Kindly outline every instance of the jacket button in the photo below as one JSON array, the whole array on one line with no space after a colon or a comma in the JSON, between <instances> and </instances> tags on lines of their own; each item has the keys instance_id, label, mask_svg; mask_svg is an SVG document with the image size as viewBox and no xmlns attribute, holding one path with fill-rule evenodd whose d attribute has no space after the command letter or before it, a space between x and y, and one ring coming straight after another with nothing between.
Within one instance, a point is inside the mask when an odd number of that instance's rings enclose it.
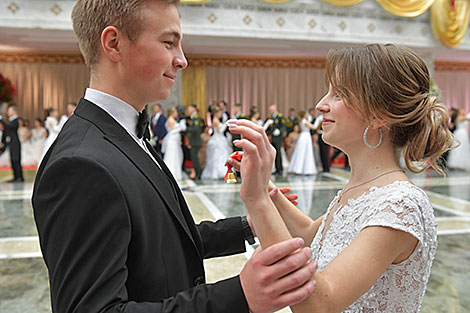
<instances>
[{"instance_id":1,"label":"jacket button","mask_svg":"<svg viewBox=\"0 0 470 313\"><path fill-rule=\"evenodd\" d=\"M194 284L195 286L200 285L205 283L205 281L204 277L200 276L196 277L194 280Z\"/></svg>"}]
</instances>

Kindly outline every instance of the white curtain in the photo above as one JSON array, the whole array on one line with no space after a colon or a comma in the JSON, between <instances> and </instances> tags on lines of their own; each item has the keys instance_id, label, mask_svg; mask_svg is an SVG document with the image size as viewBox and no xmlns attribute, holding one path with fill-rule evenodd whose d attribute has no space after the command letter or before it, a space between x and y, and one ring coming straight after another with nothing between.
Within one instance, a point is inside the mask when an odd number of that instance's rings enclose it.
<instances>
[{"instance_id":1,"label":"white curtain","mask_svg":"<svg viewBox=\"0 0 470 313\"><path fill-rule=\"evenodd\" d=\"M31 125L35 117L44 119L45 115L45 109L52 107L56 108L60 114L64 114L67 102L77 102L83 95L89 81L89 73L87 67L83 64L42 63L0 63L0 72L4 76L9 77L17 90L16 102L18 106L20 116L30 120Z\"/></svg>"},{"instance_id":2,"label":"white curtain","mask_svg":"<svg viewBox=\"0 0 470 313\"><path fill-rule=\"evenodd\" d=\"M207 98L209 105L219 100L224 100L229 103L230 111L233 111L233 105L237 103L242 103L243 113L248 114L251 106L256 106L260 112L264 119L270 104L277 104L279 111L286 114L291 106L297 110L305 110L316 105L317 102L324 96L327 91L324 77L325 69L312 68L257 67L256 67L206 67L207 85Z\"/></svg>"},{"instance_id":3,"label":"white curtain","mask_svg":"<svg viewBox=\"0 0 470 313\"><path fill-rule=\"evenodd\" d=\"M435 71L434 75L434 79L437 85L441 90L442 93L441 98L442 103L448 107L448 108L453 107L463 109L466 113L470 112L470 71Z\"/></svg>"}]
</instances>

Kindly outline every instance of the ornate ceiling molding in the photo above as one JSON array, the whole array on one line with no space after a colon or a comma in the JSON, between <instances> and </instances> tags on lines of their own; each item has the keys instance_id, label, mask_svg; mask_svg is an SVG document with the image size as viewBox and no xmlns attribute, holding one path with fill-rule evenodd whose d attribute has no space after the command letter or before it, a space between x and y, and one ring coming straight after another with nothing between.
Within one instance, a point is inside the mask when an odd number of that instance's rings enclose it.
<instances>
[{"instance_id":1,"label":"ornate ceiling molding","mask_svg":"<svg viewBox=\"0 0 470 313\"><path fill-rule=\"evenodd\" d=\"M235 67L277 67L318 68L325 68L325 58L284 58L236 56L186 55L191 66ZM49 63L78 64L85 64L81 54L71 53L44 53L22 52L0 52L0 63ZM435 61L435 70L440 71L470 71L470 62Z\"/></svg>"},{"instance_id":2,"label":"ornate ceiling molding","mask_svg":"<svg viewBox=\"0 0 470 313\"><path fill-rule=\"evenodd\" d=\"M5 63L56 63L79 64L84 64L84 60L81 54L73 53L46 53L24 52L0 52L0 62Z\"/></svg>"},{"instance_id":3,"label":"ornate ceiling molding","mask_svg":"<svg viewBox=\"0 0 470 313\"><path fill-rule=\"evenodd\" d=\"M224 67L279 67L290 68L294 67L299 68L325 68L325 58L279 58L257 57L224 56L193 55L187 57L190 66L201 66Z\"/></svg>"}]
</instances>

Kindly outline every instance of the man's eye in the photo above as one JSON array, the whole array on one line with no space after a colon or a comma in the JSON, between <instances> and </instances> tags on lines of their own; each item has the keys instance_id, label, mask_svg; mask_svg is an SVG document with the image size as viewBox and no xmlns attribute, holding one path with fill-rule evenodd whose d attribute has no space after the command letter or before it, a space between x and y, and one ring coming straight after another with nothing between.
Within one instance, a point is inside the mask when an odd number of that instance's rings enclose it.
<instances>
[{"instance_id":1,"label":"man's eye","mask_svg":"<svg viewBox=\"0 0 470 313\"><path fill-rule=\"evenodd\" d=\"M171 46L175 45L174 44L174 42L170 41L164 41L165 44Z\"/></svg>"}]
</instances>

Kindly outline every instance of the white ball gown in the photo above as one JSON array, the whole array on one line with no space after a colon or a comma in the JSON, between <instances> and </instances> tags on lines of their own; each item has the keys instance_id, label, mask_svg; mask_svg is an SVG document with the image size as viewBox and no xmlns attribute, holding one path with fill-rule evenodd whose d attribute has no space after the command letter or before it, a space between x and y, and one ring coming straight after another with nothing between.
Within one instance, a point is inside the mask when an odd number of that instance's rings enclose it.
<instances>
[{"instance_id":1,"label":"white ball gown","mask_svg":"<svg viewBox=\"0 0 470 313\"><path fill-rule=\"evenodd\" d=\"M31 151L32 157L34 164L35 165L39 164L40 161L43 154L43 150L45 143L47 132L45 128L42 127L38 129L34 128L31 131L31 139L30 137L31 145Z\"/></svg>"},{"instance_id":2,"label":"white ball gown","mask_svg":"<svg viewBox=\"0 0 470 313\"><path fill-rule=\"evenodd\" d=\"M203 179L223 179L226 173L227 169L225 165L228 157L231 153L232 149L229 144L226 137L223 134L226 128L226 124L221 124L217 130L217 127L213 127L213 134L209 140L207 144L206 161L206 166L203 171L201 177Z\"/></svg>"},{"instance_id":3,"label":"white ball gown","mask_svg":"<svg viewBox=\"0 0 470 313\"><path fill-rule=\"evenodd\" d=\"M27 128L26 127L22 127L18 129L18 134L21 145L21 165L24 166L30 166L37 165L33 157L33 148L29 137L29 132Z\"/></svg>"},{"instance_id":4,"label":"white ball gown","mask_svg":"<svg viewBox=\"0 0 470 313\"><path fill-rule=\"evenodd\" d=\"M164 156L163 159L166 165L176 180L182 180L182 173L183 151L181 145L181 132L183 128L180 123L175 123L173 129L169 129L168 124L166 124L167 133L164 138L162 144L162 152Z\"/></svg>"},{"instance_id":5,"label":"white ball gown","mask_svg":"<svg viewBox=\"0 0 470 313\"><path fill-rule=\"evenodd\" d=\"M307 121L306 119L303 119L300 125L301 131L293 152L288 169L288 173L292 173L302 175L309 175L316 174L317 172L314 156L313 146L312 141L312 137L310 132L310 128L306 125Z\"/></svg>"},{"instance_id":6,"label":"white ball gown","mask_svg":"<svg viewBox=\"0 0 470 313\"><path fill-rule=\"evenodd\" d=\"M47 152L50 147L54 142L58 135L61 129L61 126L58 121L55 117L48 116L45 121L45 128L46 128L48 132L48 136L44 143L43 151L42 152L42 156L44 156Z\"/></svg>"},{"instance_id":7,"label":"white ball gown","mask_svg":"<svg viewBox=\"0 0 470 313\"><path fill-rule=\"evenodd\" d=\"M468 121L463 121L457 124L456 129L454 133L455 137L460 141L460 146L454 149L450 150L447 165L448 168L453 169L459 169L461 170L470 171L470 141L469 137L468 128L470 121L466 120Z\"/></svg>"}]
</instances>

